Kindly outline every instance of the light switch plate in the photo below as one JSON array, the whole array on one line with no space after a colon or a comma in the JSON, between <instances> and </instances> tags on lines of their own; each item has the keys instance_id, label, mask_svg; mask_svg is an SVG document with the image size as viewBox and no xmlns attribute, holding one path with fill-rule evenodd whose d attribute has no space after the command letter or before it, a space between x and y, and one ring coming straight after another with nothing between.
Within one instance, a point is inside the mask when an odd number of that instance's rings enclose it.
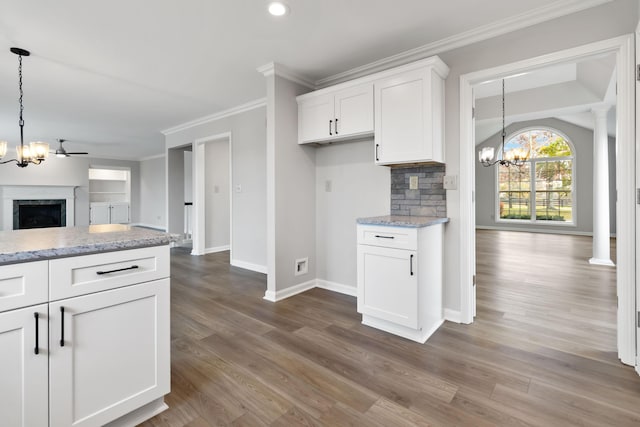
<instances>
[{"instance_id":1,"label":"light switch plate","mask_svg":"<svg viewBox=\"0 0 640 427\"><path fill-rule=\"evenodd\" d=\"M418 188L418 176L410 176L409 189L412 190L417 190Z\"/></svg>"},{"instance_id":2,"label":"light switch plate","mask_svg":"<svg viewBox=\"0 0 640 427\"><path fill-rule=\"evenodd\" d=\"M449 176L444 176L443 185L444 189L449 190L457 190L457 175L451 175Z\"/></svg>"}]
</instances>

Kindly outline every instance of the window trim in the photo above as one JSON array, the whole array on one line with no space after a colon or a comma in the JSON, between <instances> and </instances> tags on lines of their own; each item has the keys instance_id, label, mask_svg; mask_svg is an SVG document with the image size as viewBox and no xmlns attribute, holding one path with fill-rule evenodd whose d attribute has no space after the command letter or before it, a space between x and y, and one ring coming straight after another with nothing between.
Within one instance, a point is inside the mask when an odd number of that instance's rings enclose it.
<instances>
[{"instance_id":1,"label":"window trim","mask_svg":"<svg viewBox=\"0 0 640 427\"><path fill-rule=\"evenodd\" d=\"M560 222L545 220L537 220L534 208L531 212L532 218L528 220L518 219L504 219L500 218L499 174L499 168L496 164L494 175L494 222L497 224L507 224L530 225L549 227L577 227L577 210L576 165L576 158L577 158L575 146L571 139L563 132L555 128L543 125L537 126L528 126L510 133L505 137L505 141L508 141L516 135L536 130L549 131L562 137L567 143L571 149L572 155L563 157L545 157L530 159L526 162L530 164L530 199L535 204L536 189L535 186L535 166L538 162L572 160L571 190L572 212L572 222ZM501 140L495 148L497 153L501 153Z\"/></svg>"}]
</instances>

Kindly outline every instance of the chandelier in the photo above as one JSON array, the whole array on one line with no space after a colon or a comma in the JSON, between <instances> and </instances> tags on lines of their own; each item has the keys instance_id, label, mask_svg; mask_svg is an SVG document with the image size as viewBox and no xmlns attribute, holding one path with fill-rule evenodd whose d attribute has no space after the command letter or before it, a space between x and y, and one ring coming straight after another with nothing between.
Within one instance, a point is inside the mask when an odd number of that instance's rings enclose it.
<instances>
[{"instance_id":1,"label":"chandelier","mask_svg":"<svg viewBox=\"0 0 640 427\"><path fill-rule=\"evenodd\" d=\"M528 158L528 152L523 149L512 149L507 153L505 150L505 139L506 135L505 122L505 80L502 79L502 148L502 157L494 160L495 151L494 147L483 147L479 152L479 162L485 167L489 167L499 163L500 165L505 167L514 166L520 167L524 165Z\"/></svg>"},{"instance_id":2,"label":"chandelier","mask_svg":"<svg viewBox=\"0 0 640 427\"><path fill-rule=\"evenodd\" d=\"M0 161L0 164L15 162L18 167L23 168L27 166L31 163L37 165L41 163L48 157L49 151L49 145L44 142L32 142L28 145L24 145L24 139L23 130L24 126L23 113L24 108L23 103L22 74L22 56L30 56L30 52L21 48L13 47L9 50L18 56L19 65L18 69L19 81L19 107L20 146L16 146L16 158L4 161ZM4 141L0 141L0 160L6 155L8 142Z\"/></svg>"}]
</instances>

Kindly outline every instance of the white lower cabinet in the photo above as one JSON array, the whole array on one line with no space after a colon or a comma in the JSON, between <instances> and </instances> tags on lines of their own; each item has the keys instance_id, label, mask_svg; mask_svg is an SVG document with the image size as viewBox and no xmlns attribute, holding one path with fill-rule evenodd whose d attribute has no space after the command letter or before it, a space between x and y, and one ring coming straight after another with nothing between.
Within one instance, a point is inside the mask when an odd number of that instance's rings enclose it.
<instances>
[{"instance_id":1,"label":"white lower cabinet","mask_svg":"<svg viewBox=\"0 0 640 427\"><path fill-rule=\"evenodd\" d=\"M48 392L47 387L48 365L47 336L47 303L34 306L0 313L0 425L16 427L39 427L48 425Z\"/></svg>"},{"instance_id":2,"label":"white lower cabinet","mask_svg":"<svg viewBox=\"0 0 640 427\"><path fill-rule=\"evenodd\" d=\"M170 392L170 311L169 246L152 247L0 266L0 426L23 427L45 427L134 426L167 408L162 397Z\"/></svg>"},{"instance_id":3,"label":"white lower cabinet","mask_svg":"<svg viewBox=\"0 0 640 427\"><path fill-rule=\"evenodd\" d=\"M170 390L169 345L169 278L156 281L58 301L50 304L49 336L50 340L50 414L51 426L101 426L167 394Z\"/></svg>"},{"instance_id":4,"label":"white lower cabinet","mask_svg":"<svg viewBox=\"0 0 640 427\"><path fill-rule=\"evenodd\" d=\"M423 343L443 323L442 288L442 266L443 224L437 224L426 227L416 228L390 226L358 225L357 272L357 311L363 315L362 323L415 341Z\"/></svg>"},{"instance_id":5,"label":"white lower cabinet","mask_svg":"<svg viewBox=\"0 0 640 427\"><path fill-rule=\"evenodd\" d=\"M109 203L105 202L92 202L90 205L90 224L125 224L130 222L129 209L129 203L125 202L113 202Z\"/></svg>"}]
</instances>

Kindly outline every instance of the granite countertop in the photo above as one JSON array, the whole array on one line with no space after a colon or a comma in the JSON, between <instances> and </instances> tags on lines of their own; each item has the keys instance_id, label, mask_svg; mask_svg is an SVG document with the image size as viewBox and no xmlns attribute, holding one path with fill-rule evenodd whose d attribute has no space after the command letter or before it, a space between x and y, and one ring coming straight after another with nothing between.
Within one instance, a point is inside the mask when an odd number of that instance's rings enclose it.
<instances>
[{"instance_id":1,"label":"granite countertop","mask_svg":"<svg viewBox=\"0 0 640 427\"><path fill-rule=\"evenodd\" d=\"M96 225L84 227L60 227L4 231L0 231L0 265L88 254L109 251L116 251L144 247L164 245L177 240L178 236L150 229L116 224Z\"/></svg>"},{"instance_id":2,"label":"granite countertop","mask_svg":"<svg viewBox=\"0 0 640 427\"><path fill-rule=\"evenodd\" d=\"M357 224L373 225L392 226L415 228L425 227L449 222L449 218L443 217L416 216L385 215L387 216L382 216L363 218L357 218Z\"/></svg>"}]
</instances>

